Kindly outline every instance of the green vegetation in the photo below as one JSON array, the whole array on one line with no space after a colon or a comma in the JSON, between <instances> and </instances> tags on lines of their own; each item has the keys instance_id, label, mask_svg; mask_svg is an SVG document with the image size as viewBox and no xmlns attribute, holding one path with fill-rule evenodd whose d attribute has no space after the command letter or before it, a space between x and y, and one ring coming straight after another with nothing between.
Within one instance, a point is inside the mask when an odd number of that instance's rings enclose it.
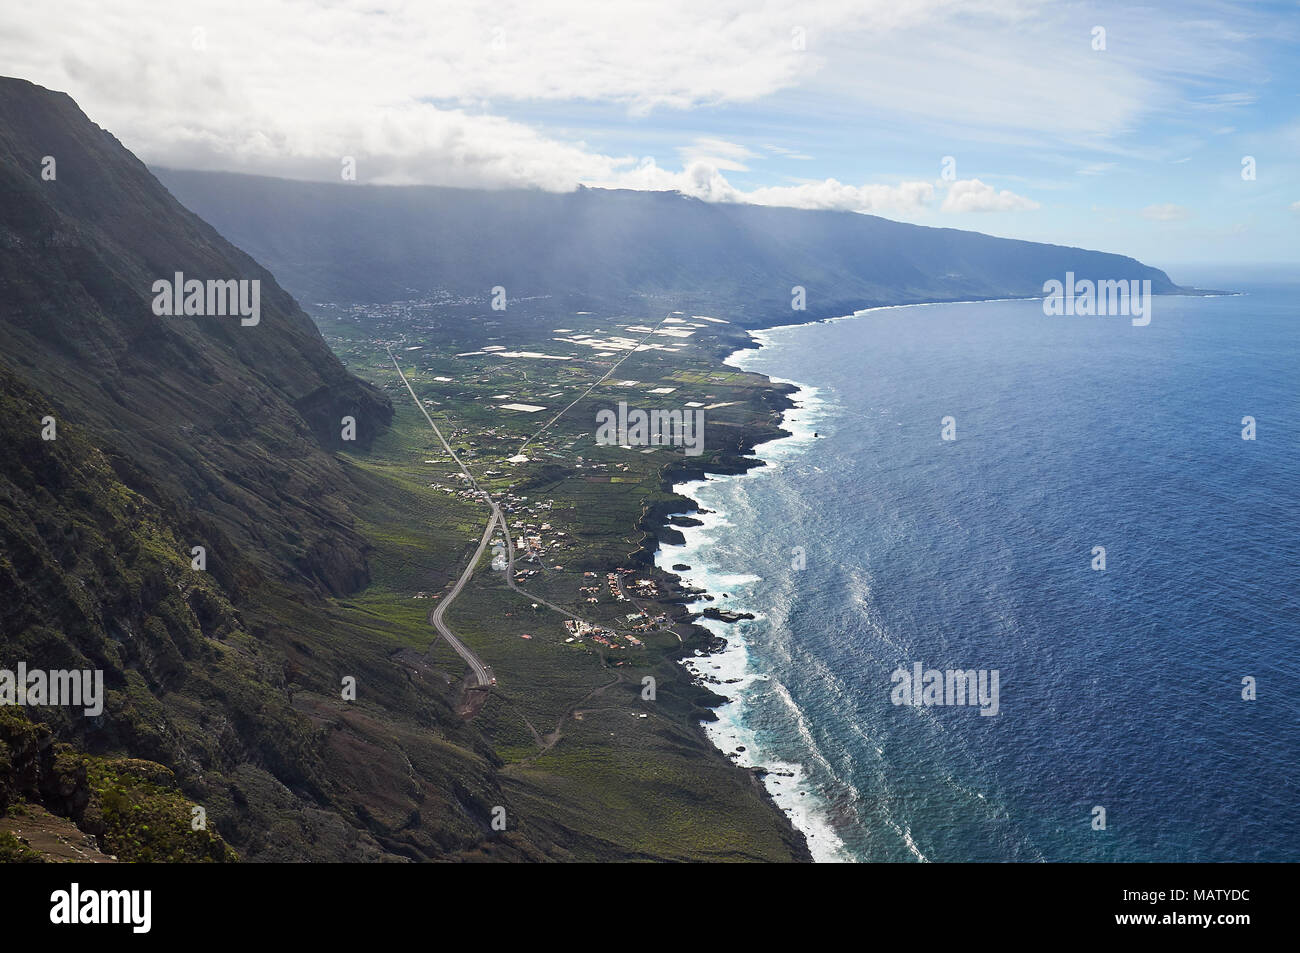
<instances>
[{"instance_id":1,"label":"green vegetation","mask_svg":"<svg viewBox=\"0 0 1300 953\"><path fill-rule=\"evenodd\" d=\"M528 463L508 462L539 428L626 355L603 356L554 340L556 327L578 334L618 333L660 320L587 315L512 314L509 333L491 318L457 320L441 310L410 307L393 314L324 311L318 319L331 345L353 371L374 382L395 402L393 427L358 464L375 482L360 522L375 545L372 586L347 602L371 607L402 596L427 609L417 594L438 595L457 574L488 517L487 507L471 495L402 385L384 347L390 345L419 397L475 476L507 509L516 539L530 526L546 526L547 554L536 562L516 562L516 571L535 571L522 588L594 624L631 635L628 612L665 613L671 621L638 634L639 648L622 640L618 649L571 637L563 616L506 587L505 575L485 561L446 617L456 634L492 668L498 682L473 724L504 764L500 772L508 815L531 835L563 842L578 858L777 859L804 855L801 842L776 815L758 780L733 766L705 740L696 723L719 698L694 684L674 659L709 644L712 636L686 622L675 580L649 564L657 534L669 534L650 516L689 505L665 485L674 472L704 468L729 471L745 467L734 451L777 434L772 412L782 409L780 391L758 376L720 369L721 358L748 339L725 323L702 328L676 352L638 351L552 427L524 448ZM595 411L622 400L640 408L681 408L685 402L729 405L706 413L706 453L686 459L679 449L597 447L593 437ZM612 597L605 574L621 566L654 580L663 601L635 604ZM418 520L395 532L389 521L413 510L381 494L385 475L389 492L433 495ZM507 344L512 351L573 355L572 362L494 357L482 347ZM448 647L438 643L429 657L451 672L464 667ZM535 414L503 410L505 402L547 407ZM646 675L656 678L656 700L641 698ZM662 386L677 388L668 396L648 393ZM388 557L399 551L422 566ZM444 544L421 549L421 538Z\"/></svg>"},{"instance_id":2,"label":"green vegetation","mask_svg":"<svg viewBox=\"0 0 1300 953\"><path fill-rule=\"evenodd\" d=\"M0 264L0 408L0 667L102 671L105 696L98 716L74 706L0 707L0 815L27 810L59 823L67 860L93 848L70 840L67 825L123 861L370 861L804 857L807 851L753 779L713 750L695 724L717 697L691 682L674 657L709 644L684 618L629 632L628 605L609 596L604 574L620 565L653 580L667 603L646 612L685 617L670 578L647 566L662 513L683 504L664 485L676 468L742 469L735 451L774 433L781 389L716 366L744 337L727 324L635 354L618 372L637 387L601 386L527 449L528 463L506 463L535 428L609 369L617 354L555 339L554 327L637 337L623 326L657 319L512 311L508 320L454 307L435 313L321 311L337 356L272 276L175 201L122 146L88 121L68 98L18 81L0 80L0 230L11 238ZM450 440L515 521L548 525L546 557L524 588L616 633L614 639L569 641L561 615L508 588L486 561L448 615L450 624L493 668L498 680L475 719L461 717L465 663L435 636L426 618L475 549L489 510L465 488L386 360L385 340L399 349L431 414L446 422ZM594 408L625 398L642 406L678 407L688 398L729 404L710 415L703 458L590 445ZM151 281L175 271L261 280L262 320L255 328L213 318L157 318L149 307ZM29 156L59 150L59 187L48 188ZM565 354L564 361L488 357L484 346ZM340 442L341 416L355 416L360 440ZM539 415L502 409L507 399L547 407ZM643 676L659 679L655 703L640 699ZM606 588L596 604L579 590L593 579ZM507 809L506 831L490 826L497 806ZM57 422L57 439L42 439L45 418ZM206 566L191 563L193 546L204 546Z\"/></svg>"},{"instance_id":3,"label":"green vegetation","mask_svg":"<svg viewBox=\"0 0 1300 953\"><path fill-rule=\"evenodd\" d=\"M40 853L29 846L12 833L8 832L0 832L0 863L41 863L45 861Z\"/></svg>"},{"instance_id":4,"label":"green vegetation","mask_svg":"<svg viewBox=\"0 0 1300 953\"><path fill-rule=\"evenodd\" d=\"M85 827L101 829L101 849L126 861L159 862L216 862L237 860L237 854L217 836L204 829L195 829L193 806L178 790L172 773L158 764L134 759L106 760L96 759L88 762L87 771L92 797L83 818Z\"/></svg>"},{"instance_id":5,"label":"green vegetation","mask_svg":"<svg viewBox=\"0 0 1300 953\"><path fill-rule=\"evenodd\" d=\"M127 655L95 626L33 626L21 640L37 657L70 631L87 647L67 665L108 662L107 736L56 719L51 728L103 752L86 758L70 746L48 767L51 780L85 772L83 803L74 806L36 791L27 793L99 835L102 849L124 860L233 858L292 858L473 857L781 859L800 855L801 847L750 777L725 762L694 726L714 696L690 683L675 654L706 644L689 626L641 634L643 649L567 643L563 618L508 589L486 562L448 616L451 626L493 666L499 682L476 720L465 724L453 712L465 666L428 625L427 612L464 565L488 515L483 503L461 496L452 466L408 398L369 453L345 455L343 468L356 488L355 526L369 542L370 585L349 595L308 601L285 585L263 581L235 604L209 574L191 572L165 493L146 484L125 488L73 427L56 445L24 444L20 431L4 435L26 449L24 458L67 467L69 514L97 563L77 570L86 605L103 605L112 591L135 592L138 615L116 621L158 641ZM577 445L594 410L581 404L537 444L538 460L505 468L486 448L511 456L530 428L500 426L501 412L472 402L478 430L460 434L491 491L549 504L544 519L569 540L549 558L524 588L593 621L625 632L629 604L610 598L603 574L622 564L669 583L643 562L653 534L641 523L645 507L676 500L663 486L663 471L678 451L635 452ZM10 559L26 526L59 519L59 505L41 498L4 525ZM39 407L34 395L11 380L4 420L28 421ZM620 466L621 484L596 483L573 465L576 457ZM382 350L372 346L363 371L385 386L397 380ZM726 399L767 394L760 380L739 376ZM189 828L193 806L205 807L211 833L205 841ZM510 827L499 835L485 824L494 805L506 806ZM338 688L344 674L357 678L358 700L344 703ZM645 674L658 679L657 701L640 699ZM580 586L600 584L600 603L587 604ZM337 344L358 365L368 346ZM71 581L54 567L66 557L50 556L43 574ZM468 432L451 414L460 407L449 394L444 419ZM20 605L40 597L20 579ZM257 762L227 752L233 747L256 752ZM598 388L588 401L593 409L609 397ZM187 767L181 751L196 753L200 768ZM533 371L530 387L554 387ZM10 472L19 485L41 482ZM659 387L643 366L632 371ZM717 359L704 347L693 359ZM169 582L146 584L150 572ZM489 376L482 389L500 393ZM86 536L101 524L109 535Z\"/></svg>"}]
</instances>

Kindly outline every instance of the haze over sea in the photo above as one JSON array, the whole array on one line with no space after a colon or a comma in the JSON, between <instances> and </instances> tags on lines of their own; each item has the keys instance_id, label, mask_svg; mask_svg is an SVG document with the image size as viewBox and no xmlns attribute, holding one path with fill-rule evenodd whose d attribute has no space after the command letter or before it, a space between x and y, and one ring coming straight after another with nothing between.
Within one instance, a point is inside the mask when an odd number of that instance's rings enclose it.
<instances>
[{"instance_id":1,"label":"haze over sea","mask_svg":"<svg viewBox=\"0 0 1300 953\"><path fill-rule=\"evenodd\" d=\"M659 565L690 564L683 576L717 595L715 605L759 613L754 622L708 624L730 642L727 652L691 662L731 699L709 731L739 762L769 767L768 787L806 833L818 859L965 861L1008 860L1205 861L1300 860L1300 695L1300 383L1297 284L1232 282L1220 275L1216 284L1247 292L1233 297L1156 297L1150 326L1132 327L1127 317L1045 317L1039 300L881 309L826 323L779 328L758 335L765 347L732 357L742 367L803 385L802 407L786 417L794 437L758 448L769 467L678 488L712 511L681 547L664 546ZM989 718L974 707L903 707L891 703L891 672L918 662L935 669L998 669L1001 711ZM941 441L941 418L955 417L957 440ZM1243 416L1257 420L1257 440L1242 440ZM1242 700L1245 676L1257 680L1258 699ZM1095 806L1106 808L1106 830L1092 829ZM1106 549L1105 571L1091 568L1096 545Z\"/></svg>"}]
</instances>

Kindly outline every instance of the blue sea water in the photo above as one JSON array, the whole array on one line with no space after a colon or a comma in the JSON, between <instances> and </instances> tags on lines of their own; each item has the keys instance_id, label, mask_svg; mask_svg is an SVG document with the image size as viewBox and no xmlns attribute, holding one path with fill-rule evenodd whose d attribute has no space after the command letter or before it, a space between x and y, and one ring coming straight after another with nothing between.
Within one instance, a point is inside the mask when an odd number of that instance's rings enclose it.
<instances>
[{"instance_id":1,"label":"blue sea water","mask_svg":"<svg viewBox=\"0 0 1300 953\"><path fill-rule=\"evenodd\" d=\"M709 731L739 762L767 766L769 787L824 860L1199 861L1300 860L1300 313L1297 284L1252 286L1236 297L1157 297L1149 327L1133 327L1126 317L1046 317L1038 300L879 309L846 319L762 332L763 349L739 353L733 363L804 387L786 426L796 435L758 448L768 465L743 476L715 478L679 488L712 511L681 547L663 547L659 564L688 563L687 580L708 587L721 605L759 614L753 622L709 624L731 642L727 652L689 662L731 699ZM999 670L1000 711L983 717L977 707L895 706L890 673L918 662L927 668ZM1243 416L1257 420L1257 440L1242 440ZM955 419L956 440L941 440L941 419ZM1092 569L1096 546L1106 547L1105 571ZM1242 699L1246 676L1256 679L1258 698ZM1093 829L1097 806L1105 808L1105 830Z\"/></svg>"}]
</instances>

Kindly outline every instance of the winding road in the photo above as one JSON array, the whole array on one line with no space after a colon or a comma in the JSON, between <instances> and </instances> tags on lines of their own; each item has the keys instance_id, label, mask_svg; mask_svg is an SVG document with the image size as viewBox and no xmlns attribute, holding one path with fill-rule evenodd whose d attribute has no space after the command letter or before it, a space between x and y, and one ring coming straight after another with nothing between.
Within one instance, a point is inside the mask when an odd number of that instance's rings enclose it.
<instances>
[{"instance_id":1,"label":"winding road","mask_svg":"<svg viewBox=\"0 0 1300 953\"><path fill-rule=\"evenodd\" d=\"M497 682L491 668L487 665L451 631L444 619L446 611L472 577L475 569L487 548L498 525L505 540L507 556L506 581L510 589L536 603L576 621L588 621L569 611L518 586L515 580L515 548L510 528L498 504L478 482L454 451L417 396L389 347L385 349L407 391L446 451L473 488L490 507L491 515L478 546L461 575L448 593L429 614L429 620L436 630L469 666L475 683L466 690L487 690ZM638 349L634 348L611 367L576 400L569 404L521 445L519 453L606 379ZM658 323L638 343L638 347L665 323L666 318ZM558 724L555 737L560 733Z\"/></svg>"},{"instance_id":2,"label":"winding road","mask_svg":"<svg viewBox=\"0 0 1300 953\"><path fill-rule=\"evenodd\" d=\"M476 682L473 688L487 688L495 684L495 678L490 668L449 629L444 620L445 611L463 589L472 576L475 568L485 552L498 521L505 527L505 520L496 503L480 486L451 447L415 394L392 352L388 348L388 354L408 392L447 452L473 487L490 506L492 513L479 544L464 571L448 594L429 614L429 621L448 643L468 664Z\"/></svg>"}]
</instances>

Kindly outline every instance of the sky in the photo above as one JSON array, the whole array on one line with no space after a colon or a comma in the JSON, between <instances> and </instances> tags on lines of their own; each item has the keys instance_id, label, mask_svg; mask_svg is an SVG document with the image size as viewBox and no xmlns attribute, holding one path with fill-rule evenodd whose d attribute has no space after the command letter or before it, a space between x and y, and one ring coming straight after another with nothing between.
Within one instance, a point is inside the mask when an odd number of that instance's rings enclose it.
<instances>
[{"instance_id":1,"label":"sky","mask_svg":"<svg viewBox=\"0 0 1300 953\"><path fill-rule=\"evenodd\" d=\"M1045 3L1032 0L653 0L391 2L387 0L259 0L250 3L135 0L0 0L0 72L69 93L87 114L149 164L338 182L349 158L358 183L567 190L590 187L676 190L703 200L832 209L1123 253L1167 269L1180 263L1300 264L1300 2Z\"/></svg>"}]
</instances>

